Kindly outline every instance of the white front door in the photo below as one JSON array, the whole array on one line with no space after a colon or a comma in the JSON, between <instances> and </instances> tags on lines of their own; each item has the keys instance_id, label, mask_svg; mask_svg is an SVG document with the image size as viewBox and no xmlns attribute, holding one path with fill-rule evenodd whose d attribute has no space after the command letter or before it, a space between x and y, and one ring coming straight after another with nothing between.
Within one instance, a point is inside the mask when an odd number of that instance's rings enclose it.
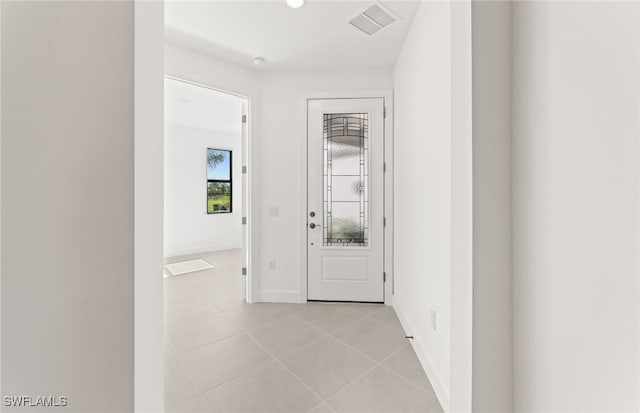
<instances>
[{"instance_id":1,"label":"white front door","mask_svg":"<svg viewBox=\"0 0 640 413\"><path fill-rule=\"evenodd\" d=\"M384 253L384 102L382 98L365 99L329 99L308 101L308 200L307 223L308 279L308 300L375 302L384 302L383 257Z\"/></svg>"}]
</instances>

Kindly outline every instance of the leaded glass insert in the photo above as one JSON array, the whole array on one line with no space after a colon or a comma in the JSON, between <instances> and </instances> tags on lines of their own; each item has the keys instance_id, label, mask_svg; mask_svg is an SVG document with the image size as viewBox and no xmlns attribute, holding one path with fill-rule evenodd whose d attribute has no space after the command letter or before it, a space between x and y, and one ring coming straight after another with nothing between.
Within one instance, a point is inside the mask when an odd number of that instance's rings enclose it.
<instances>
[{"instance_id":1,"label":"leaded glass insert","mask_svg":"<svg viewBox=\"0 0 640 413\"><path fill-rule=\"evenodd\" d=\"M341 114L324 114L323 131L324 166L323 205L324 211L323 218L323 246L340 247L368 247L368 228L368 154L369 150L368 127L368 113L358 113L348 114Z\"/></svg>"}]
</instances>

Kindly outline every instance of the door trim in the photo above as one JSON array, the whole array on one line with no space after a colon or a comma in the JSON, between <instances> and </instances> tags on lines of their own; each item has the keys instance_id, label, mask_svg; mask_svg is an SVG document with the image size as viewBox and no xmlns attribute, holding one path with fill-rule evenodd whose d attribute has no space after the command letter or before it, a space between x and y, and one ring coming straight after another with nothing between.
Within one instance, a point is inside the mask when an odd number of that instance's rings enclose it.
<instances>
[{"instance_id":1,"label":"door trim","mask_svg":"<svg viewBox=\"0 0 640 413\"><path fill-rule=\"evenodd\" d=\"M304 103L302 108L305 121L301 123L302 129L299 136L303 136L300 155L304 176L301 180L301 203L302 207L300 213L300 240L304 242L301 252L300 261L304 268L301 272L300 285L300 302L307 302L308 292L308 265L307 232L308 188L308 138L307 134L308 122L308 104L310 100L341 99L382 99L386 112L383 135L384 145L384 161L386 165L386 172L384 178L384 215L386 219L386 225L384 229L384 257L383 270L386 274L386 280L384 284L384 305L392 305L393 299L394 268L393 263L393 224L394 220L393 201L393 151L394 147L393 130L393 89L375 89L373 90L341 91L310 92L303 95L300 100Z\"/></svg>"}]
</instances>

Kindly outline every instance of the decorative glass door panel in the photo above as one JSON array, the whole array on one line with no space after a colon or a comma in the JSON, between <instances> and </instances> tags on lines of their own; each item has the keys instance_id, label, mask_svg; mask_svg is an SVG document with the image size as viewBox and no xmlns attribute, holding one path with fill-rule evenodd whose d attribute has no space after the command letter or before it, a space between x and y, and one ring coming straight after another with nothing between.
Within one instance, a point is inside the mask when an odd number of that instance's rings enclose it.
<instances>
[{"instance_id":1,"label":"decorative glass door panel","mask_svg":"<svg viewBox=\"0 0 640 413\"><path fill-rule=\"evenodd\" d=\"M368 113L357 113L351 114L323 114L323 148L324 156L323 245L334 247L368 247L368 193L367 189L368 171Z\"/></svg>"}]
</instances>

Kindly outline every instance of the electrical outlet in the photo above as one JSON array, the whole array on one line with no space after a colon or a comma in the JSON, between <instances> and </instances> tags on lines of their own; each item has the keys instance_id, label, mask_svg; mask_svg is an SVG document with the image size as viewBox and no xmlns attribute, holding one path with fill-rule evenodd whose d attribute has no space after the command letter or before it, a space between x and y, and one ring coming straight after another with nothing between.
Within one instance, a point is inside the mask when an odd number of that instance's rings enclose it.
<instances>
[{"instance_id":1,"label":"electrical outlet","mask_svg":"<svg viewBox=\"0 0 640 413\"><path fill-rule=\"evenodd\" d=\"M276 207L269 207L268 212L269 217L279 217L279 207L275 206Z\"/></svg>"},{"instance_id":2,"label":"electrical outlet","mask_svg":"<svg viewBox=\"0 0 640 413\"><path fill-rule=\"evenodd\" d=\"M437 311L433 309L431 309L431 315L430 319L431 323L431 326L434 331L437 329Z\"/></svg>"},{"instance_id":3,"label":"electrical outlet","mask_svg":"<svg viewBox=\"0 0 640 413\"><path fill-rule=\"evenodd\" d=\"M275 271L276 269L276 261L274 260L270 260L268 270L271 271Z\"/></svg>"}]
</instances>

